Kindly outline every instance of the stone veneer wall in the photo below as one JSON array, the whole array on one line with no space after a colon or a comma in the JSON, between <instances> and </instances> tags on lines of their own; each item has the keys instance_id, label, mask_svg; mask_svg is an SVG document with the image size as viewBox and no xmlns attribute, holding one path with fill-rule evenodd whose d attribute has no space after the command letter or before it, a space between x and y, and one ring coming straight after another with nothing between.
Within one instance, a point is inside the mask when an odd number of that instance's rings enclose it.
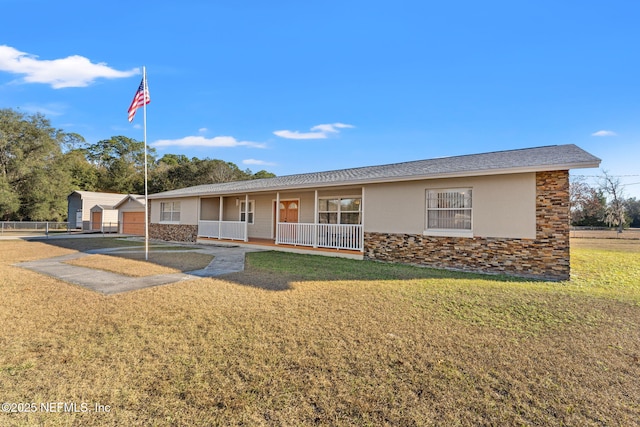
<instances>
[{"instance_id":1,"label":"stone veneer wall","mask_svg":"<svg viewBox=\"0 0 640 427\"><path fill-rule=\"evenodd\" d=\"M169 241L196 242L197 240L198 225L169 224L149 223L149 238Z\"/></svg>"},{"instance_id":2,"label":"stone veneer wall","mask_svg":"<svg viewBox=\"0 0 640 427\"><path fill-rule=\"evenodd\" d=\"M368 259L416 264L435 267L486 273L498 273L549 280L568 280L570 276L569 231L569 171L552 171L536 173L536 239L488 238L484 237L464 238L369 232L365 232L364 257Z\"/></svg>"}]
</instances>

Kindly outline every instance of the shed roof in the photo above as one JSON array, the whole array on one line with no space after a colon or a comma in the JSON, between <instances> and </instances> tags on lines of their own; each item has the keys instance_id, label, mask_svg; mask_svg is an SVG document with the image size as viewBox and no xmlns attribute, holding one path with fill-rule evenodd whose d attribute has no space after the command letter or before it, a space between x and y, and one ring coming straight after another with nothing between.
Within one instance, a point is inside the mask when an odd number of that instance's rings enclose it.
<instances>
[{"instance_id":1,"label":"shed roof","mask_svg":"<svg viewBox=\"0 0 640 427\"><path fill-rule=\"evenodd\" d=\"M430 159L382 165L292 175L270 178L201 185L149 195L150 199L207 195L219 195L249 192L279 191L291 189L314 188L375 183L456 177L490 175L599 167L601 160L573 144L567 144L466 155Z\"/></svg>"},{"instance_id":2,"label":"shed roof","mask_svg":"<svg viewBox=\"0 0 640 427\"><path fill-rule=\"evenodd\" d=\"M80 198L92 206L95 204L113 205L117 203L121 200L126 196L125 194L115 193L96 192L88 191L76 190L69 194L68 198L76 194L80 196Z\"/></svg>"}]
</instances>

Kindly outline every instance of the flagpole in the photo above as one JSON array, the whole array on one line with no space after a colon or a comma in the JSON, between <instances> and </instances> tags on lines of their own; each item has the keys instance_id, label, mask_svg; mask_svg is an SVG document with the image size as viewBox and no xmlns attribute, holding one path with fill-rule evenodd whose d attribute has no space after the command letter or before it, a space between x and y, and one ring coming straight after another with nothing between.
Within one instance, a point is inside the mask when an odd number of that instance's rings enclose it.
<instances>
[{"instance_id":1,"label":"flagpole","mask_svg":"<svg viewBox=\"0 0 640 427\"><path fill-rule=\"evenodd\" d=\"M148 261L149 253L149 224L148 213L149 209L148 200L148 183L147 150L147 107L146 109L147 101L147 90L146 67L143 65L143 92L144 100L143 104L144 112L143 124L144 144L144 184L145 206L145 260Z\"/></svg>"}]
</instances>

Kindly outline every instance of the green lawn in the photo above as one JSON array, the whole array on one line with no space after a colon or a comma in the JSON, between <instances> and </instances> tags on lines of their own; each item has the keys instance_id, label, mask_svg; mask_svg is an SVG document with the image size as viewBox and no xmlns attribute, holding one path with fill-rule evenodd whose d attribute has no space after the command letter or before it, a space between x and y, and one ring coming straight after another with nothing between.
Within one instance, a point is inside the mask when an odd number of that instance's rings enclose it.
<instances>
[{"instance_id":1,"label":"green lawn","mask_svg":"<svg viewBox=\"0 0 640 427\"><path fill-rule=\"evenodd\" d=\"M110 412L0 414L0 425L110 425L388 425L445 426L510 425L632 426L640 424L640 242L628 244L580 240L572 246L573 281L556 283L467 274L387 264L271 252L248 254L246 271L216 279L197 280L106 297L11 265L22 260L68 253L73 250L35 242L0 242L0 388L4 402L71 402L110 405Z\"/></svg>"}]
</instances>

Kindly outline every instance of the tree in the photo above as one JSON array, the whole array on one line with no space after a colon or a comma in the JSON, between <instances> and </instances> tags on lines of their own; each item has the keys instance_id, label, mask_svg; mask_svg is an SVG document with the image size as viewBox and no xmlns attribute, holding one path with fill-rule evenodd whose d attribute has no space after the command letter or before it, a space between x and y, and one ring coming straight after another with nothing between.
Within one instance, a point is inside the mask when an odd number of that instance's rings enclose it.
<instances>
[{"instance_id":1,"label":"tree","mask_svg":"<svg viewBox=\"0 0 640 427\"><path fill-rule=\"evenodd\" d=\"M607 171L603 171L603 174L600 178L600 187L604 194L608 196L608 202L605 211L605 221L608 225L613 227L617 226L620 233L625 225L625 210L622 184L618 178L609 175Z\"/></svg>"},{"instance_id":2,"label":"tree","mask_svg":"<svg viewBox=\"0 0 640 427\"><path fill-rule=\"evenodd\" d=\"M68 171L63 166L61 148L64 142L77 139L75 135L67 134L52 127L47 119L41 114L28 115L9 109L0 109L0 214L6 219L31 220L63 220L66 216L66 196L71 192L71 179Z\"/></svg>"},{"instance_id":3,"label":"tree","mask_svg":"<svg viewBox=\"0 0 640 427\"><path fill-rule=\"evenodd\" d=\"M634 198L630 198L625 200L624 204L625 208L629 221L629 226L633 228L640 228L640 200Z\"/></svg>"},{"instance_id":4,"label":"tree","mask_svg":"<svg viewBox=\"0 0 640 427\"><path fill-rule=\"evenodd\" d=\"M260 170L252 175L251 179L258 179L271 178L276 177L276 175L272 173L265 170Z\"/></svg>"},{"instance_id":5,"label":"tree","mask_svg":"<svg viewBox=\"0 0 640 427\"><path fill-rule=\"evenodd\" d=\"M85 151L81 149L74 149L64 154L64 166L68 171L71 177L72 188L87 191L98 191L98 168L92 164L87 160Z\"/></svg>"},{"instance_id":6,"label":"tree","mask_svg":"<svg viewBox=\"0 0 640 427\"><path fill-rule=\"evenodd\" d=\"M0 175L0 220L7 220L11 218L15 212L19 210L20 205L20 201L17 193L12 189L10 184L5 176Z\"/></svg>"},{"instance_id":7,"label":"tree","mask_svg":"<svg viewBox=\"0 0 640 427\"><path fill-rule=\"evenodd\" d=\"M199 175L198 180L202 183L219 183L242 180L248 179L250 177L244 172L234 163L216 159L213 160L205 159L198 162Z\"/></svg>"},{"instance_id":8,"label":"tree","mask_svg":"<svg viewBox=\"0 0 640 427\"><path fill-rule=\"evenodd\" d=\"M124 136L114 136L109 139L96 142L83 149L87 158L97 169L97 186L100 191L109 191L119 193L144 193L144 143ZM149 166L154 165L156 152L154 148L147 148L147 161Z\"/></svg>"},{"instance_id":9,"label":"tree","mask_svg":"<svg viewBox=\"0 0 640 427\"><path fill-rule=\"evenodd\" d=\"M604 220L605 214L606 198L601 189L592 187L580 178L571 181L570 186L570 212L572 225L581 226L605 226Z\"/></svg>"},{"instance_id":10,"label":"tree","mask_svg":"<svg viewBox=\"0 0 640 427\"><path fill-rule=\"evenodd\" d=\"M205 184L244 180L276 176L266 171L261 171L254 175L250 170L243 171L234 163L216 159L199 159L195 157L189 159L183 155L166 154L156 164L150 177L149 189L152 193Z\"/></svg>"}]
</instances>

